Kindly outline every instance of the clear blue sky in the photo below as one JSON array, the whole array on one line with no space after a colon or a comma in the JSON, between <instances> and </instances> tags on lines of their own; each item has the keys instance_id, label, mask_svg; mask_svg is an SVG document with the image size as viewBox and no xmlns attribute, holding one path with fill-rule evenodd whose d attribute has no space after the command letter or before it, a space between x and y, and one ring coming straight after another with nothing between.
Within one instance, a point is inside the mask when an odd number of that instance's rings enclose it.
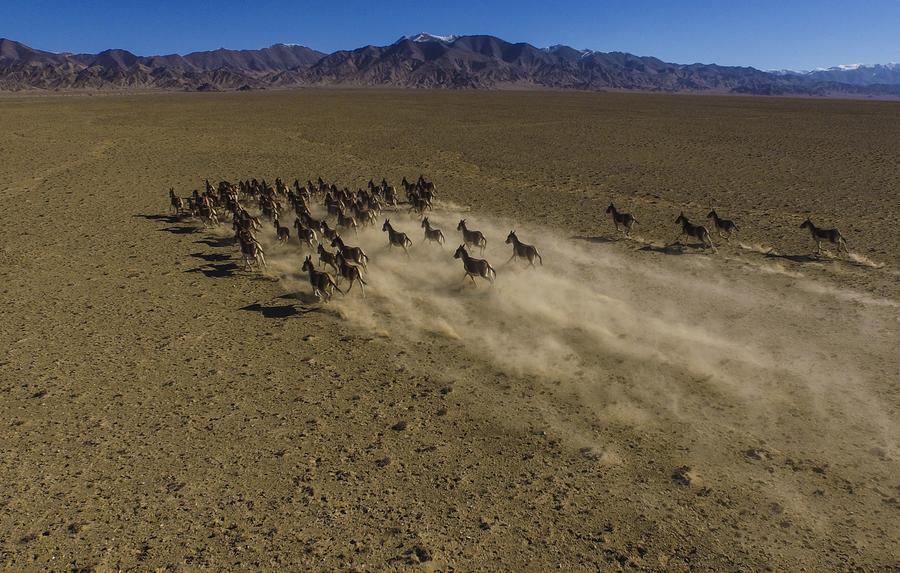
<instances>
[{"instance_id":1,"label":"clear blue sky","mask_svg":"<svg viewBox=\"0 0 900 573\"><path fill-rule=\"evenodd\" d=\"M159 0L154 2L87 0L0 0L0 36L21 41L35 48L53 51L94 52L115 46L142 55L180 53L224 47L239 49L264 47L278 42L302 44L325 52L391 43L402 35L425 31L437 34L492 34L510 41L524 41L541 47L558 43L604 51L624 51L680 63L700 62L752 66L763 69L807 69L839 64L900 62L900 0L757 0L634 0L571 0L549 1L519 0L433 2L429 0L306 1L274 0L239 1Z\"/></svg>"}]
</instances>

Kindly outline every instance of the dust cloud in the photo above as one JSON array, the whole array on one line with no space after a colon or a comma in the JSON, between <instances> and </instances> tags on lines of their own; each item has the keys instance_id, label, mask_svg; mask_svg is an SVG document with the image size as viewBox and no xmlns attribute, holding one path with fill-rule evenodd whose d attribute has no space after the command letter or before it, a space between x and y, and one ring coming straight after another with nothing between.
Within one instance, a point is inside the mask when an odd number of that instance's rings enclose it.
<instances>
[{"instance_id":1,"label":"dust cloud","mask_svg":"<svg viewBox=\"0 0 900 573\"><path fill-rule=\"evenodd\" d=\"M764 262L754 267L721 265L722 258L692 248L648 253L626 242L567 237L546 228L520 225L444 206L427 215L434 226L442 229L448 244L424 243L419 219L401 211L387 213L396 229L407 233L414 243L407 256L400 248L390 248L380 225L343 234L349 244L361 246L371 258L365 294L356 286L345 295L336 294L328 307L364 331L405 341L440 340L451 353L443 358L449 370L464 362L485 363L509 375L533 378L575 395L601 417L621 423L643 424L660 415L693 420L711 395L750 411L798 409L811 418L849 417L883 435L892 435L893 423L881 407L872 386L896 366L890 340L900 321L897 303L803 278L803 274ZM456 225L462 218L489 238L484 257L498 272L494 285L480 278L474 286L452 254L461 241ZM262 234L271 273L289 290L309 292L310 288L299 268L305 253L293 237L291 245L276 245L268 228ZM509 260L512 250L503 240L513 228L524 242L537 246L545 264L532 267L522 260Z\"/></svg>"}]
</instances>

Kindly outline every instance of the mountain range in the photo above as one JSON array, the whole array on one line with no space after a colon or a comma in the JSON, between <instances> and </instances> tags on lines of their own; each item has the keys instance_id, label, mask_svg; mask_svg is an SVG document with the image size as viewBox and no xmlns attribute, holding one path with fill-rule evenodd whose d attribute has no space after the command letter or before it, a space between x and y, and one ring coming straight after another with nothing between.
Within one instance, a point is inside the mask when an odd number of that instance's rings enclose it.
<instances>
[{"instance_id":1,"label":"mountain range","mask_svg":"<svg viewBox=\"0 0 900 573\"><path fill-rule=\"evenodd\" d=\"M780 70L772 73L790 76L798 76L820 81L830 81L861 86L879 84L893 85L900 84L900 64L895 63L877 64L872 65L858 64L841 65L828 68L804 71Z\"/></svg>"},{"instance_id":2,"label":"mountain range","mask_svg":"<svg viewBox=\"0 0 900 573\"><path fill-rule=\"evenodd\" d=\"M560 44L541 49L526 43L512 43L488 35L438 36L424 33L403 37L388 46L369 46L327 54L299 45L278 44L259 50L218 50L156 56L139 56L122 49L111 49L95 54L53 53L34 49L15 41L0 38L0 90L108 90L137 89L202 91L331 86L473 89L535 88L595 90L632 90L666 92L704 92L773 95L850 96L900 97L900 66L894 64L879 66L845 66L807 72L768 72L748 67L721 66L713 64L677 64L626 53L579 50Z\"/></svg>"}]
</instances>

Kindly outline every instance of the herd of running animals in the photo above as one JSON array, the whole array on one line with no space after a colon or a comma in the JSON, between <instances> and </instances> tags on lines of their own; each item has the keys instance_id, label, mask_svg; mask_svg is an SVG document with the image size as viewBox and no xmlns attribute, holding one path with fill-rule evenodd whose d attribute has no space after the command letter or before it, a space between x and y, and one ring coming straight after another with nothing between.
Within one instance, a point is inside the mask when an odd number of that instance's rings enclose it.
<instances>
[{"instance_id":1,"label":"herd of running animals","mask_svg":"<svg viewBox=\"0 0 900 573\"><path fill-rule=\"evenodd\" d=\"M320 269L330 266L336 275L316 268L311 254L305 257L301 270L307 273L315 296L327 302L336 290L345 295L357 282L364 293L364 274L368 269L369 258L360 247L348 245L339 233L376 224L381 213L388 207L398 209L400 202L396 189L383 179L379 185L370 180L366 189L359 189L354 193L347 188L340 189L334 184L327 184L320 178L303 186L296 179L290 187L277 177L273 186L255 179L234 184L222 180L215 189L207 179L204 192L195 191L184 199L169 189L170 203L175 214L199 218L207 225L219 225L222 217L229 215L247 269L266 267L265 255L256 235L263 227L260 217L269 221L279 242L286 245L290 240L292 232L279 221L284 209L282 200L286 200L296 214L293 226L300 243L318 254ZM434 184L421 176L412 184L404 177L401 183L409 212L420 216L425 241L444 244L445 236L441 230L432 226L426 214L433 209L436 190ZM454 258L462 261L466 278L481 277L493 283L497 273L487 260L472 257L468 247L478 248L482 256L488 240L481 231L469 229L464 218L457 226L463 241L455 251ZM838 250L847 251L846 241L838 230L818 228L808 217L799 227L808 229L820 254L823 240L837 245ZM536 261L542 265L542 258L535 246L523 243L512 230L504 241L513 249L511 260L521 258L534 267ZM704 248L716 249L706 226L692 224L682 211L674 222L682 227L680 235L700 240ZM412 242L406 233L394 229L389 219L385 217L381 230L387 234L389 247L400 247L407 255ZM633 215L619 211L612 203L606 209L616 228L628 236L638 221ZM727 239L739 230L733 221L721 218L713 209L707 216L720 237ZM322 201L327 215L320 220L313 217L310 208L316 198ZM243 205L252 203L258 208L259 216L252 215ZM337 280L349 281L346 291L340 289Z\"/></svg>"}]
</instances>

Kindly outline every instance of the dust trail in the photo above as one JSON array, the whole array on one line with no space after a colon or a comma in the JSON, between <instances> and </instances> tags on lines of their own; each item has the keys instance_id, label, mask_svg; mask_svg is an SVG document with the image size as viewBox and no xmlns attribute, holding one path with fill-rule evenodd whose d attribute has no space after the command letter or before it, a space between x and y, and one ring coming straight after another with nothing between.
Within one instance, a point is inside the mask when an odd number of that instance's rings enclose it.
<instances>
[{"instance_id":1,"label":"dust trail","mask_svg":"<svg viewBox=\"0 0 900 573\"><path fill-rule=\"evenodd\" d=\"M362 246L371 258L366 299L355 287L347 296L337 295L332 305L344 319L370 331L404 340L435 339L445 346L448 361L485 363L510 375L532 377L579 396L601 419L627 424L648 424L661 415L690 422L714 418L717 424L739 423L710 412L709 401L740 406L745 425L753 419L771 419L786 411L800 412L822 430L820 440L838 428L826 425L837 417L852 421L868 435L881 436L879 444L894 450L895 425L879 398L885 373L897 369L895 333L900 316L897 302L797 278L794 273L775 267L766 275L743 268L725 268L714 255L676 256L569 240L546 228L517 225L475 213L442 208L428 215L433 224L443 230L448 242L445 248L423 243L418 219L399 213L387 213L396 229L406 232L415 242L408 258L400 249L390 249L379 225L348 237L348 243ZM462 218L489 238L485 256L497 270L497 284L473 286L452 254L460 239L455 225ZM276 246L267 229L262 233L271 270L292 290L310 289L298 267L305 253L295 241L289 246ZM545 264L532 269L522 261L507 262L512 250L502 242L512 228L524 242L537 245Z\"/></svg>"},{"instance_id":2,"label":"dust trail","mask_svg":"<svg viewBox=\"0 0 900 573\"><path fill-rule=\"evenodd\" d=\"M740 248L749 251L762 254L778 254L773 247L767 247L757 243L745 243L739 240L738 244Z\"/></svg>"},{"instance_id":3,"label":"dust trail","mask_svg":"<svg viewBox=\"0 0 900 573\"><path fill-rule=\"evenodd\" d=\"M848 252L848 258L852 261L861 265L866 266L877 269L885 268L885 264L877 262L864 255L852 252Z\"/></svg>"}]
</instances>

